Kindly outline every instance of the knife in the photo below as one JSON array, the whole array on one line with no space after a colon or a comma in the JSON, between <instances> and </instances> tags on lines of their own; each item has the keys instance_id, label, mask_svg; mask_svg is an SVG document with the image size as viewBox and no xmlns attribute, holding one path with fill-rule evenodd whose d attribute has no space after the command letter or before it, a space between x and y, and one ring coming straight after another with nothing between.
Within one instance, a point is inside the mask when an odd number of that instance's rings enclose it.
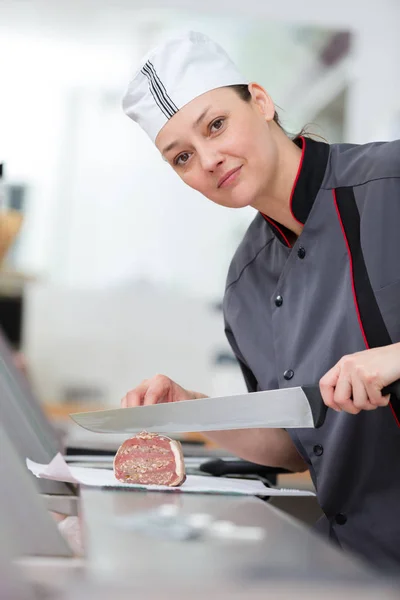
<instances>
[{"instance_id":1,"label":"knife","mask_svg":"<svg viewBox=\"0 0 400 600\"><path fill-rule=\"evenodd\" d=\"M302 386L291 388L256 392L220 397L214 397L159 404L70 414L71 418L79 425L91 431L103 433L135 433L143 431L161 433L178 433L258 428L317 428L324 424L327 408L323 401L318 386ZM382 390L383 395L391 393L400 398L400 380Z\"/></svg>"}]
</instances>

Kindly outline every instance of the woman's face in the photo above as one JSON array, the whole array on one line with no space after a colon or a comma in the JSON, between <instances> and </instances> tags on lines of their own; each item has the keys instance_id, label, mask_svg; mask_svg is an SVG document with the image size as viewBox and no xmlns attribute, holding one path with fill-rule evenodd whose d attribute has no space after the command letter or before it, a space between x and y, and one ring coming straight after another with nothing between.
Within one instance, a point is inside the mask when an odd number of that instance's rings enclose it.
<instances>
[{"instance_id":1,"label":"woman's face","mask_svg":"<svg viewBox=\"0 0 400 600\"><path fill-rule=\"evenodd\" d=\"M249 102L243 101L236 92L229 88L220 88L206 93L194 99L175 114L159 133L156 139L156 146L185 183L219 205L236 208L252 205L266 192L276 170L277 150L271 126L275 110L272 101L263 89L255 83L248 87L253 98Z\"/></svg>"}]
</instances>

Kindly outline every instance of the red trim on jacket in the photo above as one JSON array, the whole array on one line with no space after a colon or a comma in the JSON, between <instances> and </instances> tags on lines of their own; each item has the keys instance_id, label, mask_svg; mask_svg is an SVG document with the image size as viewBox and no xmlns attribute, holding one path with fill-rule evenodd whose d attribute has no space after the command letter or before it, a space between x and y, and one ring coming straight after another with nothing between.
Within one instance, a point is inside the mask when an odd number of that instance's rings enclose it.
<instances>
[{"instance_id":1,"label":"red trim on jacket","mask_svg":"<svg viewBox=\"0 0 400 600\"><path fill-rule=\"evenodd\" d=\"M289 241L277 224L263 213L261 213L265 220L271 224L280 234L289 248L291 248L292 247Z\"/></svg>"}]
</instances>

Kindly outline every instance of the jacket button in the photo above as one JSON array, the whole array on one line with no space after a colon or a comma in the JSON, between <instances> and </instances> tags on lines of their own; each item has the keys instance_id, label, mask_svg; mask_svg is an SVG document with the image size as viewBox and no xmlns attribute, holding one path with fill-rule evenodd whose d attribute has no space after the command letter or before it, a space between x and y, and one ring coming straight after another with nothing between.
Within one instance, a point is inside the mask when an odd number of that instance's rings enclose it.
<instances>
[{"instance_id":1,"label":"jacket button","mask_svg":"<svg viewBox=\"0 0 400 600\"><path fill-rule=\"evenodd\" d=\"M321 456L322 455L324 450L322 445L318 444L313 447L314 454L317 456Z\"/></svg>"},{"instance_id":2,"label":"jacket button","mask_svg":"<svg viewBox=\"0 0 400 600\"><path fill-rule=\"evenodd\" d=\"M306 251L304 247L300 247L298 250L298 256L300 259L304 259L306 255Z\"/></svg>"},{"instance_id":3,"label":"jacket button","mask_svg":"<svg viewBox=\"0 0 400 600\"><path fill-rule=\"evenodd\" d=\"M347 517L346 515L342 513L338 513L337 515L336 513L335 519L336 523L340 525L344 525L347 521Z\"/></svg>"},{"instance_id":4,"label":"jacket button","mask_svg":"<svg viewBox=\"0 0 400 600\"><path fill-rule=\"evenodd\" d=\"M283 375L285 379L286 380L290 380L292 379L294 375L294 371L290 369L288 370L286 370Z\"/></svg>"},{"instance_id":5,"label":"jacket button","mask_svg":"<svg viewBox=\"0 0 400 600\"><path fill-rule=\"evenodd\" d=\"M278 295L275 299L275 305L278 307L282 306L283 302L283 299L281 295Z\"/></svg>"}]
</instances>

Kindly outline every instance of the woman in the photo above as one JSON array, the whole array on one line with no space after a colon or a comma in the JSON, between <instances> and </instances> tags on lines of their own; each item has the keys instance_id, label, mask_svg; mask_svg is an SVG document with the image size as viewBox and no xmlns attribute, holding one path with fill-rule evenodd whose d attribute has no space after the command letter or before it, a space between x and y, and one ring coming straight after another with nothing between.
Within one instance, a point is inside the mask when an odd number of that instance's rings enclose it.
<instances>
[{"instance_id":1,"label":"woman","mask_svg":"<svg viewBox=\"0 0 400 600\"><path fill-rule=\"evenodd\" d=\"M124 100L125 112L147 132L165 159L185 183L219 205L237 208L251 205L258 211L235 254L229 270L224 300L225 327L228 340L238 360L250 391L296 386L319 381L323 399L329 408L326 423L318 430L269 429L214 432L209 437L237 455L257 463L299 471L310 470L324 514L318 527L343 547L352 549L381 567L398 569L400 562L400 409L395 400L381 394L382 387L400 378L400 142L374 143L362 146L342 144L332 146L303 137L291 140L280 126L272 100L260 85L246 82L221 48L203 35L192 33L169 41L148 55L129 87ZM200 393L186 390L165 376L158 375L130 391L122 401L123 407L204 397Z\"/></svg>"}]
</instances>

